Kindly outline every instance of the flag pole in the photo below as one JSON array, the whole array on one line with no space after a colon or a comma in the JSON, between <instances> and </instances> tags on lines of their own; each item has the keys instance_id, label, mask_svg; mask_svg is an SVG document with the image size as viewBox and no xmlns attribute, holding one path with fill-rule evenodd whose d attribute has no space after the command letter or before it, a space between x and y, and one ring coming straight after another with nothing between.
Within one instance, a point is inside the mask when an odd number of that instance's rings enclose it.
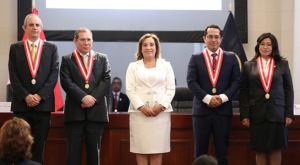
<instances>
[{"instance_id":1,"label":"flag pole","mask_svg":"<svg viewBox=\"0 0 300 165\"><path fill-rule=\"evenodd\" d=\"M32 11L35 7L35 0L32 0Z\"/></svg>"},{"instance_id":2,"label":"flag pole","mask_svg":"<svg viewBox=\"0 0 300 165\"><path fill-rule=\"evenodd\" d=\"M232 6L231 1L229 5L230 12L231 12Z\"/></svg>"}]
</instances>

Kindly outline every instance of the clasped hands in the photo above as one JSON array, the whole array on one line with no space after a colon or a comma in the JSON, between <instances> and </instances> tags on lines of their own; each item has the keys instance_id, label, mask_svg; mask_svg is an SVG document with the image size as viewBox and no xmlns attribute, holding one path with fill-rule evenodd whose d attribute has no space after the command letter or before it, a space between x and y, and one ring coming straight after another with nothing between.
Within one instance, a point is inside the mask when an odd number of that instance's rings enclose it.
<instances>
[{"instance_id":1,"label":"clasped hands","mask_svg":"<svg viewBox=\"0 0 300 165\"><path fill-rule=\"evenodd\" d=\"M143 110L142 108L142 113L147 117L153 116L154 117L158 115L162 110L162 106L163 105L159 104L157 105L151 109L146 106L144 106Z\"/></svg>"},{"instance_id":2,"label":"clasped hands","mask_svg":"<svg viewBox=\"0 0 300 165\"><path fill-rule=\"evenodd\" d=\"M209 104L207 105L208 107L213 108L220 106L222 104L222 100L220 96L218 95L213 95L211 99Z\"/></svg>"},{"instance_id":3,"label":"clasped hands","mask_svg":"<svg viewBox=\"0 0 300 165\"><path fill-rule=\"evenodd\" d=\"M36 106L40 103L41 99L41 97L37 94L31 95L33 94L29 94L29 95L25 97L25 100L27 104L27 106L31 107L35 107Z\"/></svg>"},{"instance_id":4,"label":"clasped hands","mask_svg":"<svg viewBox=\"0 0 300 165\"><path fill-rule=\"evenodd\" d=\"M87 108L91 107L95 104L97 100L92 96L90 95L86 95L83 100L81 104L82 109L83 108Z\"/></svg>"}]
</instances>

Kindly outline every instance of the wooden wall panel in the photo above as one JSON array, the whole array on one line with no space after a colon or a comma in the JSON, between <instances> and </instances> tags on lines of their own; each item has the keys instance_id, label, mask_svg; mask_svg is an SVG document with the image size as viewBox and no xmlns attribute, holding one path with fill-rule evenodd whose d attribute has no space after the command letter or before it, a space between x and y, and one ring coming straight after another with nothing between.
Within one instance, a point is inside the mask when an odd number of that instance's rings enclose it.
<instances>
[{"instance_id":1,"label":"wooden wall panel","mask_svg":"<svg viewBox=\"0 0 300 165\"><path fill-rule=\"evenodd\" d=\"M136 162L135 154L129 152L130 150L130 141L128 140L121 140L119 144L119 148L120 148L118 164L121 165L126 165L131 164L129 165L134 165L138 164Z\"/></svg>"},{"instance_id":2,"label":"wooden wall panel","mask_svg":"<svg viewBox=\"0 0 300 165\"><path fill-rule=\"evenodd\" d=\"M190 159L190 155L193 155L193 152L191 152L191 147L193 150L193 147L190 140L181 140L177 139L179 140L171 140L171 151L172 152L163 154L163 165L186 164L191 161Z\"/></svg>"},{"instance_id":3,"label":"wooden wall panel","mask_svg":"<svg viewBox=\"0 0 300 165\"><path fill-rule=\"evenodd\" d=\"M250 151L250 140L230 140L229 143L230 145L228 151L228 160L230 165L237 165L242 163L240 162L244 162L241 164L246 165L256 165L255 158L255 153L254 151Z\"/></svg>"}]
</instances>

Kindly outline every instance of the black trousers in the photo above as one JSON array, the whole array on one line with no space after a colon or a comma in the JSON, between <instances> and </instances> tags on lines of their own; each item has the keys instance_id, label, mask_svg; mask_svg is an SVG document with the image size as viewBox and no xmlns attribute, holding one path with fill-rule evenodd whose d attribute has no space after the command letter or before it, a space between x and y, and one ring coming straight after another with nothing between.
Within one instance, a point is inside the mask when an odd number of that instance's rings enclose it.
<instances>
[{"instance_id":1,"label":"black trousers","mask_svg":"<svg viewBox=\"0 0 300 165\"><path fill-rule=\"evenodd\" d=\"M193 121L194 143L194 159L204 154L207 154L209 145L210 135L212 132L213 136L213 141L216 157L217 160L219 165L228 165L228 155L227 157L228 150L229 138L231 122L232 116L225 116L217 114L213 109L211 114L204 116L193 116Z\"/></svg>"},{"instance_id":2,"label":"black trousers","mask_svg":"<svg viewBox=\"0 0 300 165\"><path fill-rule=\"evenodd\" d=\"M51 112L31 111L27 112L13 112L13 116L16 117L21 118L28 122L31 128L32 135L34 138L34 142L32 146L32 160L40 163L43 165L44 163L43 157L45 145L46 143L50 127L50 118Z\"/></svg>"},{"instance_id":3,"label":"black trousers","mask_svg":"<svg viewBox=\"0 0 300 165\"><path fill-rule=\"evenodd\" d=\"M85 121L77 121L64 123L66 139L67 148L66 149L67 152L66 157L66 165L81 165L82 157L82 152L83 138L85 134L85 137L87 156L86 165L99 165L100 163L99 159L100 149L101 137L104 127L104 123L102 122L98 122L90 121L87 119L83 120Z\"/></svg>"}]
</instances>

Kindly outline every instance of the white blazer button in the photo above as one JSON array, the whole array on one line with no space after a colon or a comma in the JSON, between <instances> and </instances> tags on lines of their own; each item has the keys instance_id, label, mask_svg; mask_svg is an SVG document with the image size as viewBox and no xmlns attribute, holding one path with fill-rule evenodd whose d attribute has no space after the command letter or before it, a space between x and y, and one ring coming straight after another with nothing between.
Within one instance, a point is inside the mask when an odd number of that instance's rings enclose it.
<instances>
[{"instance_id":1,"label":"white blazer button","mask_svg":"<svg viewBox=\"0 0 300 165\"><path fill-rule=\"evenodd\" d=\"M150 91L146 93L149 95L152 93Z\"/></svg>"},{"instance_id":2,"label":"white blazer button","mask_svg":"<svg viewBox=\"0 0 300 165\"><path fill-rule=\"evenodd\" d=\"M154 92L153 90L153 94L156 94L155 90Z\"/></svg>"}]
</instances>

